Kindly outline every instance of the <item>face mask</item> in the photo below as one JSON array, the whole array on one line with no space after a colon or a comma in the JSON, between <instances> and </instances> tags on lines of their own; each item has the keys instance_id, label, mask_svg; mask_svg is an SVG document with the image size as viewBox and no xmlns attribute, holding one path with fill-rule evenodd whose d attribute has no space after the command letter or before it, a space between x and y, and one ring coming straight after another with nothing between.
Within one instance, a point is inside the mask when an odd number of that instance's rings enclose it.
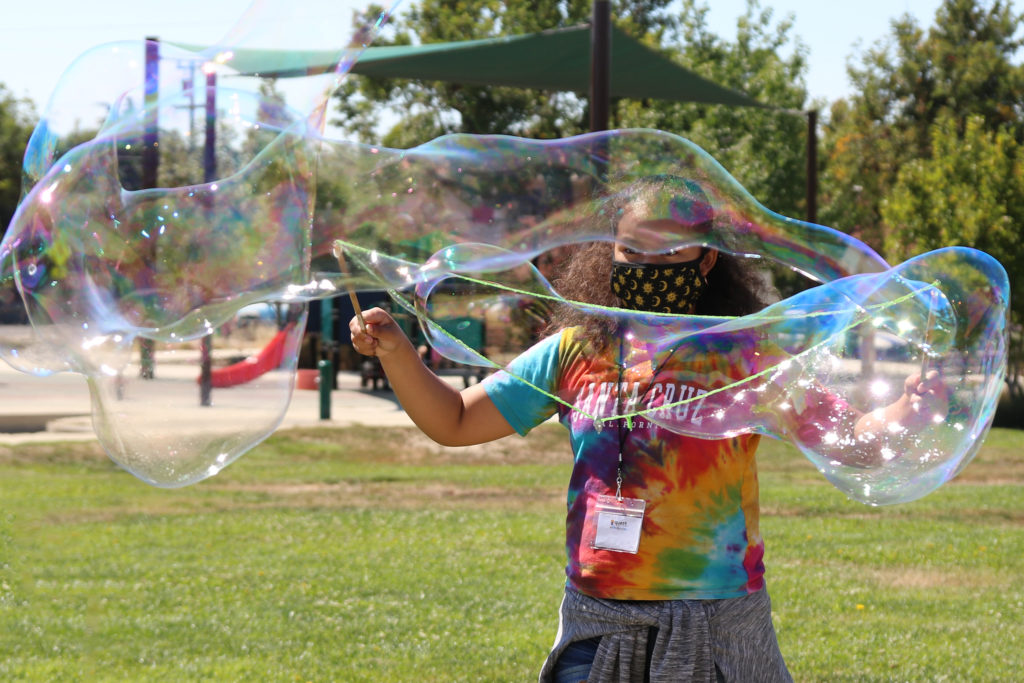
<instances>
[{"instance_id":1,"label":"face mask","mask_svg":"<svg viewBox=\"0 0 1024 683\"><path fill-rule=\"evenodd\" d=\"M660 313L689 314L707 288L707 282L699 269L700 257L691 261L667 264L638 264L613 262L611 281L612 290L622 303L622 307L631 310Z\"/></svg>"}]
</instances>

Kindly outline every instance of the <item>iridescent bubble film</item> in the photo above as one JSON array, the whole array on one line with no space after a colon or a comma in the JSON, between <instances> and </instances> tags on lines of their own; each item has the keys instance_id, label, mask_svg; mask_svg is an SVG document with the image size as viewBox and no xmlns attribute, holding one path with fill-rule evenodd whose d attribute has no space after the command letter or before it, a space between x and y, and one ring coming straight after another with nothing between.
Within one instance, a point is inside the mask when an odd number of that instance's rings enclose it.
<instances>
[{"instance_id":1,"label":"iridescent bubble film","mask_svg":"<svg viewBox=\"0 0 1024 683\"><path fill-rule=\"evenodd\" d=\"M625 335L622 382L603 393L552 397L597 430L623 420L651 423L700 438L727 438L752 431L796 444L828 479L854 499L875 505L918 499L955 475L974 456L991 422L1005 374L1008 283L1004 269L987 254L963 247L927 253L892 268L862 243L830 229L778 216L758 204L709 156L682 138L655 131L619 131L549 142L493 137L450 136L409 151L370 150L381 158L354 196L361 200L348 203L336 247L358 266L342 285L391 290L398 315L417 321L436 352L456 363L502 368L536 336L536 331L568 305L611 320ZM617 241L643 253L662 253L693 244L761 262L773 261L822 283L742 318L641 313L588 301L566 301L553 285L575 244ZM458 327L474 320L501 333L474 345ZM625 233L617 228L625 212L642 213L644 228ZM652 386L649 372L670 360L675 371ZM647 304L655 311L666 292L648 291ZM682 395L669 387L704 387Z\"/></svg>"},{"instance_id":2,"label":"iridescent bubble film","mask_svg":"<svg viewBox=\"0 0 1024 683\"><path fill-rule=\"evenodd\" d=\"M267 436L279 424L289 403L306 319L303 290L308 286L317 156L331 92L388 17L381 11L355 19L363 3L338 2L329 18L313 15L300 3L258 0L217 45L196 48L155 41L129 41L98 46L82 55L62 76L25 151L23 199L0 245L0 299L21 302L32 334L17 330L0 339L0 355L16 369L40 375L69 370L84 375L91 391L94 429L111 458L143 480L159 486L182 486L210 476ZM283 84L234 67L242 55L266 48L314 47L328 44L325 73ZM253 324L243 316L247 305L275 301L275 319ZM249 355L260 373L223 372ZM275 57L285 65L290 52Z\"/></svg>"},{"instance_id":3,"label":"iridescent bubble film","mask_svg":"<svg viewBox=\"0 0 1024 683\"><path fill-rule=\"evenodd\" d=\"M147 115L170 118L185 96L115 108L96 135L78 145L46 144L26 154L26 173L35 179L0 248L4 281L22 299L36 335L33 345L0 343L0 354L15 367L40 374L64 370L83 373L92 386L96 431L112 458L146 481L163 486L185 485L213 474L274 430L288 404L305 320L303 302L358 291L389 292L393 314L414 338L429 343L431 361L499 370L538 339L547 322L572 309L604 322L621 349L622 381L603 393L553 397L591 428L601 430L617 420L648 423L706 439L752 432L792 442L839 488L864 503L886 504L919 498L955 475L974 455L989 427L1005 373L1008 282L1003 268L984 253L960 247L926 254L893 267L850 235L775 214L756 201L707 153L678 136L651 130L614 131L549 142L497 136L448 136L405 151L324 139L321 115L291 112L267 88L245 94L216 85L216 95L238 103L235 133L218 137L223 162L214 178L133 190L127 146L145 142ZM579 249L615 243L651 255L702 244L757 265L768 263L803 274L814 287L741 317L680 315L624 310L613 301L567 297L553 284ZM196 373L161 373L147 381L139 339L153 341L161 355L192 354L204 337L222 343L224 327L238 325L238 312L261 301L277 304L276 335L262 341L254 366L219 371L210 406L194 408ZM637 288L643 306L659 312L674 291ZM675 376L642 383L669 359ZM171 155L175 137L165 135L161 153ZM641 218L639 229L624 230L625 217ZM606 291L611 279L603 273L594 276ZM927 384L926 401L915 393Z\"/></svg>"}]
</instances>

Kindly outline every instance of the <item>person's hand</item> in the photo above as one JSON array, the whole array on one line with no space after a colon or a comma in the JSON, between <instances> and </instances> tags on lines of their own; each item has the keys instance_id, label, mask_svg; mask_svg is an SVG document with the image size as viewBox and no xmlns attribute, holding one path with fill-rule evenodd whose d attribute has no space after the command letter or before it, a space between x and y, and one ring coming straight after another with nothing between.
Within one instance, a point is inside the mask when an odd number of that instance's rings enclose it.
<instances>
[{"instance_id":1,"label":"person's hand","mask_svg":"<svg viewBox=\"0 0 1024 683\"><path fill-rule=\"evenodd\" d=\"M363 312L362 316L366 324L366 331L362 329L358 317L353 317L350 321L349 326L352 344L356 351L364 355L383 357L393 352L409 342L404 332L388 312L380 308L374 308Z\"/></svg>"},{"instance_id":2,"label":"person's hand","mask_svg":"<svg viewBox=\"0 0 1024 683\"><path fill-rule=\"evenodd\" d=\"M936 370L926 372L923 378L920 373L909 376L905 381L903 401L904 407L900 422L906 427L922 427L940 422L947 416L949 408L949 389Z\"/></svg>"}]
</instances>

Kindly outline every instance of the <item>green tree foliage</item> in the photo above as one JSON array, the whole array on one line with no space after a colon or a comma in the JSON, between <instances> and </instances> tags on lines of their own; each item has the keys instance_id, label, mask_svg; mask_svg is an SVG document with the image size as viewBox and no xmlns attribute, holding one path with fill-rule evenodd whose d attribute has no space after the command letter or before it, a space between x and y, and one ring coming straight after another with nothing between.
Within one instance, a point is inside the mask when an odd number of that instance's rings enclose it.
<instances>
[{"instance_id":1,"label":"green tree foliage","mask_svg":"<svg viewBox=\"0 0 1024 683\"><path fill-rule=\"evenodd\" d=\"M805 82L807 48L792 33L792 17L774 23L772 9L762 9L757 0L748 0L745 14L738 19L734 41L712 33L707 24L708 6L696 0L684 0L679 17L679 30L666 37L662 50L680 65L719 84L741 91L769 107L751 108L651 100L618 102L615 124L620 127L652 127L683 135L708 151L762 203L777 213L793 216L805 215L806 120L802 112L807 98Z\"/></svg>"},{"instance_id":2,"label":"green tree foliage","mask_svg":"<svg viewBox=\"0 0 1024 683\"><path fill-rule=\"evenodd\" d=\"M937 11L934 25L925 31L907 16L894 22L890 37L863 53L860 64L849 69L857 95L833 104L825 145L823 222L859 235L895 263L925 251L953 245L971 246L991 254L1007 268L1013 288L1011 300L1012 334L1010 385L1016 399L1024 399L1021 382L1024 365L1020 323L1024 318L1020 285L1024 279L1024 242L1019 237L1024 220L1024 119L1024 68L1016 57L1023 42L1017 34L1023 15L1012 12L1010 1L945 0Z\"/></svg>"},{"instance_id":3,"label":"green tree foliage","mask_svg":"<svg viewBox=\"0 0 1024 683\"><path fill-rule=\"evenodd\" d=\"M35 113L33 107L27 101L16 98L0 83L0 235L4 235L17 208L22 190L22 161L26 146L34 126ZM25 322L23 310L12 280L0 280L0 323L18 323Z\"/></svg>"},{"instance_id":4,"label":"green tree foliage","mask_svg":"<svg viewBox=\"0 0 1024 683\"><path fill-rule=\"evenodd\" d=\"M34 126L36 117L34 109L28 101L15 98L6 87L0 84L0 224L5 231L18 205L22 188L21 172L23 155Z\"/></svg>"},{"instance_id":5,"label":"green tree foliage","mask_svg":"<svg viewBox=\"0 0 1024 683\"><path fill-rule=\"evenodd\" d=\"M947 115L938 120L930 129L931 156L910 160L901 168L895 185L882 203L881 214L888 227L883 245L887 253L909 252L917 253L941 247L968 244L994 255L1002 254L1005 265L1010 266L1024 258L1024 248L1018 234L1019 225L1024 219L1024 152L1008 129L988 130L981 116L968 117L963 134L958 130L959 122Z\"/></svg>"},{"instance_id":6,"label":"green tree foliage","mask_svg":"<svg viewBox=\"0 0 1024 683\"><path fill-rule=\"evenodd\" d=\"M1012 275L1024 273L1024 242L1020 238L1020 226L1024 224L1024 149L1005 125L992 132L982 114L967 117L961 133L960 122L947 113L933 125L930 132L930 157L911 160L900 169L895 185L882 203L881 216L888 228L884 240L885 252L897 253L904 251L916 253L948 246L969 245L995 256L1011 274L1011 308L1016 321L1024 320L1024 279ZM1017 329L1012 339L1016 347L1011 358L1010 387L1016 399L1024 399L1024 360L1021 335Z\"/></svg>"},{"instance_id":7,"label":"green tree foliage","mask_svg":"<svg viewBox=\"0 0 1024 683\"><path fill-rule=\"evenodd\" d=\"M890 36L861 54L861 64L848 68L856 95L833 104L824 146L823 201L822 219L826 223L857 235L878 249L887 246L889 257L901 260L912 253L902 253L894 241L885 239L886 228L881 209L885 197L895 183L902 166L912 160L931 157L932 127L941 117L949 117L958 133L963 134L969 117L980 116L986 130L1007 129L1019 142L1022 138L1021 109L1024 104L1024 69L1013 61L1022 41L1015 36L1022 16L1014 13L1008 1L946 0L937 10L934 26L925 31L908 15L892 23Z\"/></svg>"}]
</instances>

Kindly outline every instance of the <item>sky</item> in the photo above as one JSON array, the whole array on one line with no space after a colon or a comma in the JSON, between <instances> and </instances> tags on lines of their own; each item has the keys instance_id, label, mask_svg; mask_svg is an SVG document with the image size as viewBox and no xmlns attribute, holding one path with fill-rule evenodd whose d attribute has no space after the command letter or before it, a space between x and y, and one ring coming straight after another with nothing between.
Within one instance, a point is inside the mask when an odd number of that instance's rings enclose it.
<instances>
[{"instance_id":1,"label":"sky","mask_svg":"<svg viewBox=\"0 0 1024 683\"><path fill-rule=\"evenodd\" d=\"M344 1L354 4L362 0L262 0L267 7L248 11L250 0L95 0L48 0L44 2L19 2L17 12L7 12L0 21L0 80L15 96L30 98L41 112L67 66L86 50L103 43L157 36L163 40L209 44L220 40L242 16L268 19L277 32L269 38L281 47L333 47L334 36L347 40L351 7L344 6ZM855 2L827 3L816 0L761 0L761 6L773 8L776 20L791 14L795 17L794 34L809 46L810 67L807 80L810 96L831 101L850 94L851 89L845 70L848 57L889 35L891 20L907 12L923 26L930 26L941 0L859 0ZM727 40L735 36L735 20L744 13L746 0L712 0L709 17L710 29Z\"/></svg>"}]
</instances>

